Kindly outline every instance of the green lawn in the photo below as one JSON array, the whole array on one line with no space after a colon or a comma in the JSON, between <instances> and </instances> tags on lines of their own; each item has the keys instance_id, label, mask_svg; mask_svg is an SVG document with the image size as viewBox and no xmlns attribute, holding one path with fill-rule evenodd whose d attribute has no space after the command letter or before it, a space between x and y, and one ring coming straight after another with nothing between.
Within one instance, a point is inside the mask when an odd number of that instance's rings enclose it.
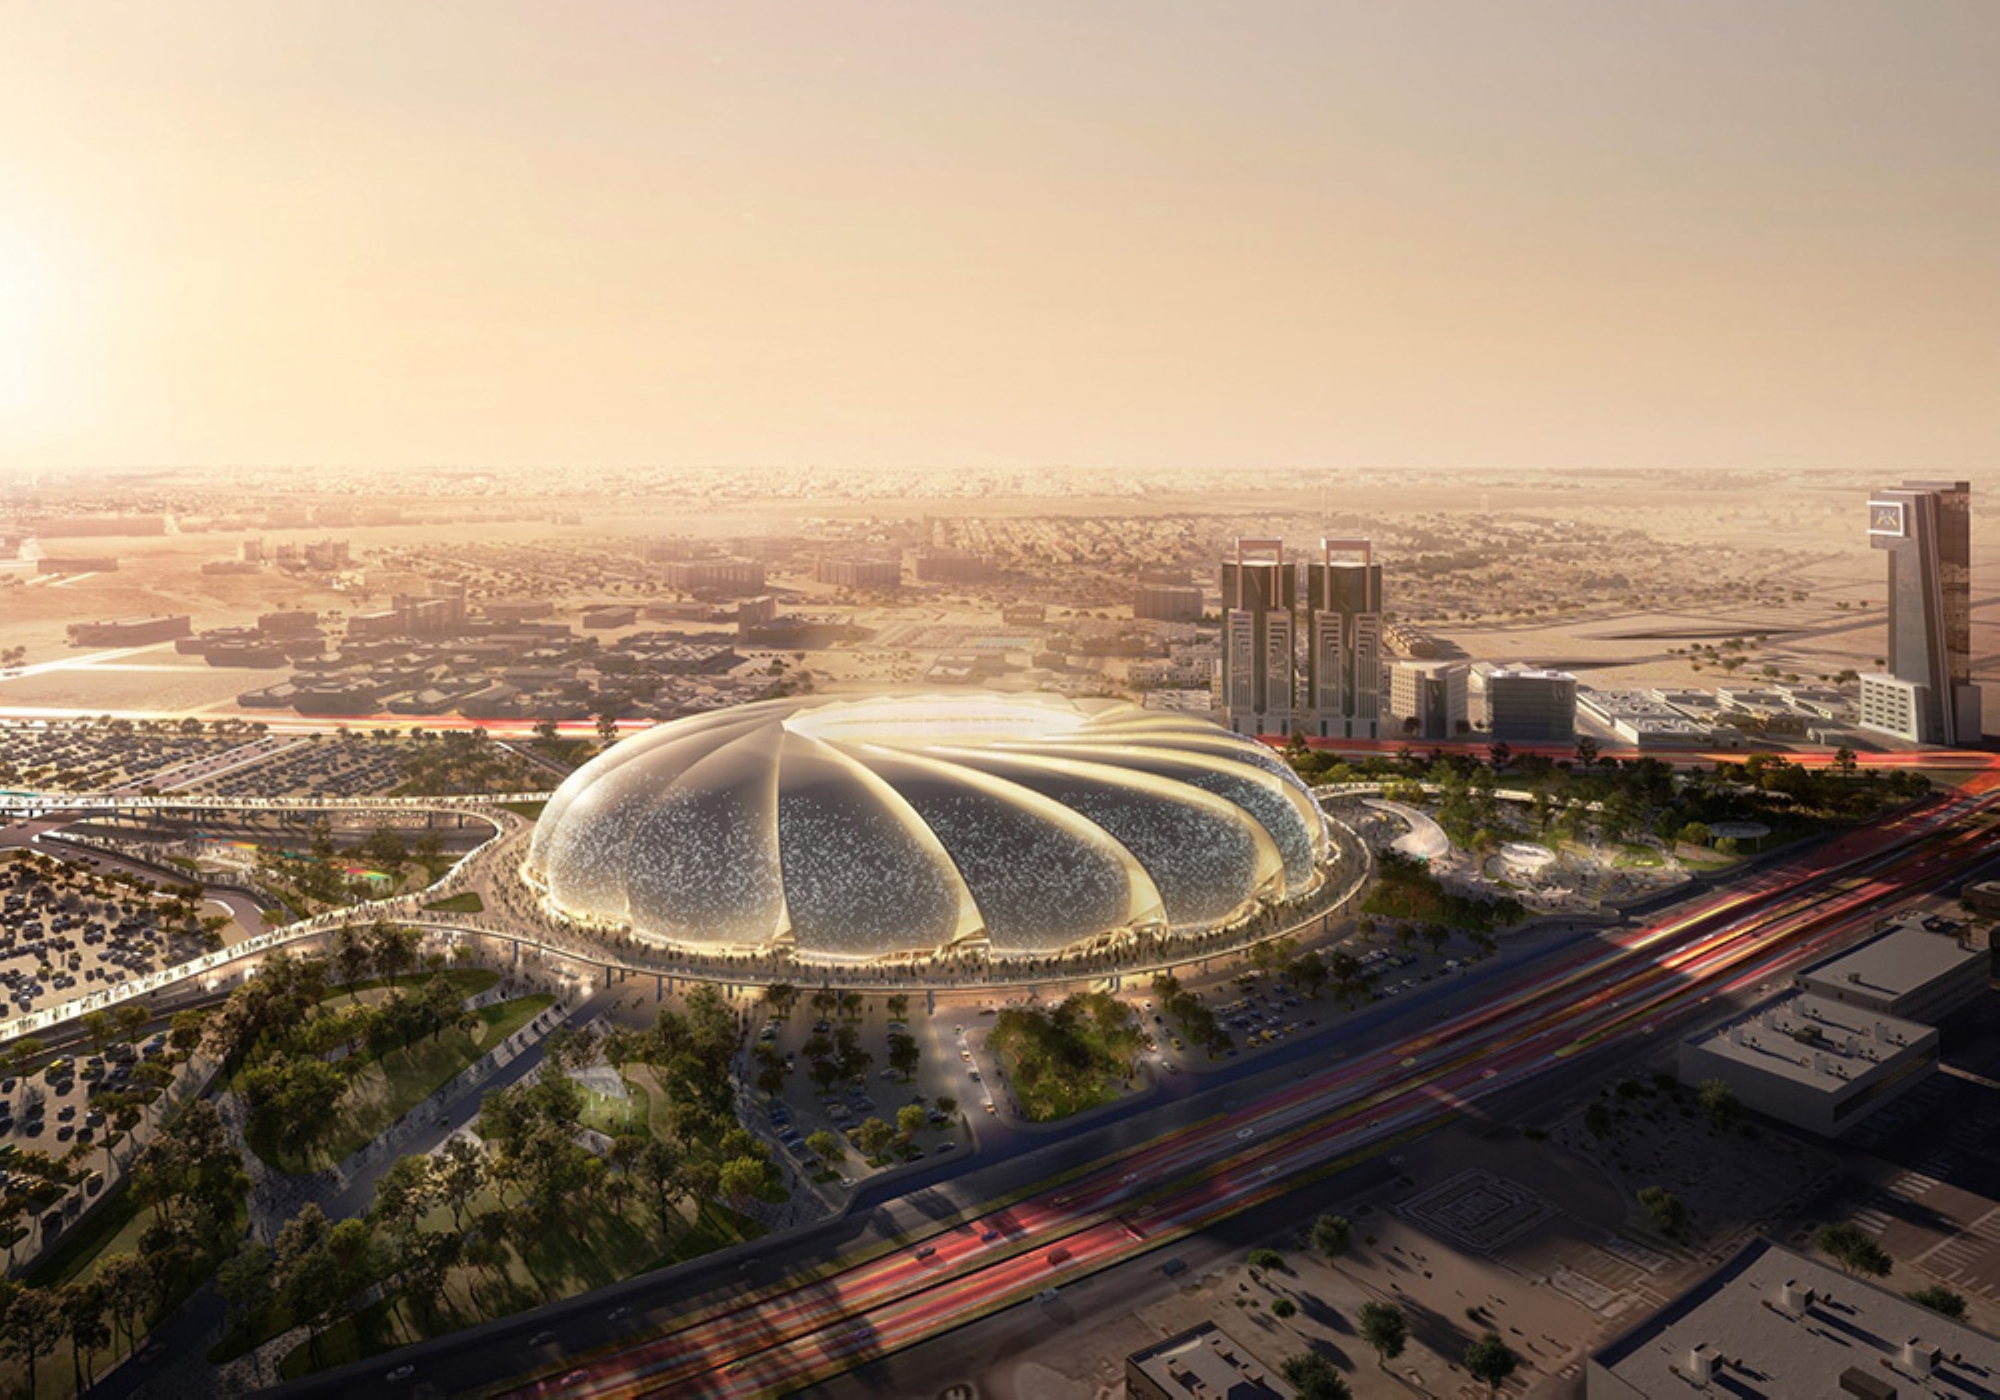
<instances>
[{"instance_id":1,"label":"green lawn","mask_svg":"<svg viewBox=\"0 0 2000 1400\"><path fill-rule=\"evenodd\" d=\"M393 986L384 979L371 979L351 984L318 1003L316 1010L330 1014L344 1012L358 1003L371 1004L385 1001L396 989L414 994L433 977L443 976L462 1001L487 990L500 981L498 972L477 968L452 968L438 973L414 973L400 977Z\"/></svg>"},{"instance_id":2,"label":"green lawn","mask_svg":"<svg viewBox=\"0 0 2000 1400\"><path fill-rule=\"evenodd\" d=\"M647 1104L647 1128L655 1137L670 1138L672 1131L671 1115L668 1109L668 1098L652 1067L641 1064L630 1064L621 1072L628 1086Z\"/></svg>"},{"instance_id":3,"label":"green lawn","mask_svg":"<svg viewBox=\"0 0 2000 1400\"><path fill-rule=\"evenodd\" d=\"M528 802L510 802L499 804L502 808L532 820L538 819L546 805L544 801L532 801Z\"/></svg>"},{"instance_id":4,"label":"green lawn","mask_svg":"<svg viewBox=\"0 0 2000 1400\"><path fill-rule=\"evenodd\" d=\"M429 910L443 912L469 914L477 914L485 911L482 897L475 891L464 891L424 907Z\"/></svg>"},{"instance_id":5,"label":"green lawn","mask_svg":"<svg viewBox=\"0 0 2000 1400\"><path fill-rule=\"evenodd\" d=\"M651 1132L650 1093L626 1077L625 1082L628 1097L620 1099L613 1096L587 1092L585 1105L581 1117L582 1124L612 1137L628 1134L647 1135Z\"/></svg>"},{"instance_id":6,"label":"green lawn","mask_svg":"<svg viewBox=\"0 0 2000 1400\"><path fill-rule=\"evenodd\" d=\"M323 1138L299 1160L288 1160L258 1147L259 1156L278 1169L296 1173L331 1167L373 1140L401 1116L554 1002L550 995L535 995L493 1004L477 1011L480 1024L471 1033L452 1027L363 1065L348 1087Z\"/></svg>"}]
</instances>

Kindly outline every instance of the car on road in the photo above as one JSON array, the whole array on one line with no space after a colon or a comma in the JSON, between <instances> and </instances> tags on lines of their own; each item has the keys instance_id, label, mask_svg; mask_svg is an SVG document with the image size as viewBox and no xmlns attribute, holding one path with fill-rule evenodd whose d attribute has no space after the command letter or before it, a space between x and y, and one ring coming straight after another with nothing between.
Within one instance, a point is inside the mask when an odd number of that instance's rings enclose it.
<instances>
[{"instance_id":1,"label":"car on road","mask_svg":"<svg viewBox=\"0 0 2000 1400\"><path fill-rule=\"evenodd\" d=\"M926 1245L919 1248L915 1253L915 1258L921 1261L929 1258L933 1256L938 1252L934 1245Z\"/></svg>"},{"instance_id":2,"label":"car on road","mask_svg":"<svg viewBox=\"0 0 2000 1400\"><path fill-rule=\"evenodd\" d=\"M607 1321L616 1322L632 1316L632 1309L628 1304L614 1309L607 1316Z\"/></svg>"},{"instance_id":3,"label":"car on road","mask_svg":"<svg viewBox=\"0 0 2000 1400\"><path fill-rule=\"evenodd\" d=\"M1046 1288L1037 1293L1037 1301L1045 1304L1057 1301L1060 1295L1056 1288Z\"/></svg>"},{"instance_id":4,"label":"car on road","mask_svg":"<svg viewBox=\"0 0 2000 1400\"><path fill-rule=\"evenodd\" d=\"M556 1333L552 1330L545 1329L536 1333L528 1339L527 1346L533 1349L556 1341Z\"/></svg>"},{"instance_id":5,"label":"car on road","mask_svg":"<svg viewBox=\"0 0 2000 1400\"><path fill-rule=\"evenodd\" d=\"M1247 1127L1239 1129L1235 1135L1237 1140L1246 1140L1250 1138L1254 1135L1254 1128Z\"/></svg>"},{"instance_id":6,"label":"car on road","mask_svg":"<svg viewBox=\"0 0 2000 1400\"><path fill-rule=\"evenodd\" d=\"M391 1369L384 1377L385 1383L396 1384L410 1379L415 1373L415 1365L405 1364Z\"/></svg>"}]
</instances>

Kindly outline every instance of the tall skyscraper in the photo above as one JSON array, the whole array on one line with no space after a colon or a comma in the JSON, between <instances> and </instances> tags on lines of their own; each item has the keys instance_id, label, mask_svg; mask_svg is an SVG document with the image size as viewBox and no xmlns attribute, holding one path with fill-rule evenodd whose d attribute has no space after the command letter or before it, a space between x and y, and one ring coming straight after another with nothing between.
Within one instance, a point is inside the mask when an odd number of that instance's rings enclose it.
<instances>
[{"instance_id":1,"label":"tall skyscraper","mask_svg":"<svg viewBox=\"0 0 2000 1400\"><path fill-rule=\"evenodd\" d=\"M1383 628L1381 567L1372 563L1372 547L1368 540L1322 539L1319 559L1309 564L1306 609L1308 649L1305 703L1309 732L1318 737L1380 738Z\"/></svg>"},{"instance_id":2,"label":"tall skyscraper","mask_svg":"<svg viewBox=\"0 0 2000 1400\"><path fill-rule=\"evenodd\" d=\"M1970 678L1970 519L1968 482L1915 481L1875 492L1870 501L1868 532L1873 546L1888 553L1887 671L1861 677L1861 726L1917 743L1948 745L1978 743L1982 735L1981 694Z\"/></svg>"},{"instance_id":3,"label":"tall skyscraper","mask_svg":"<svg viewBox=\"0 0 2000 1400\"><path fill-rule=\"evenodd\" d=\"M1285 560L1282 540L1238 538L1233 559L1224 559L1219 573L1224 630L1222 654L1222 705L1228 727L1239 734L1288 736L1293 731L1296 567Z\"/></svg>"}]
</instances>

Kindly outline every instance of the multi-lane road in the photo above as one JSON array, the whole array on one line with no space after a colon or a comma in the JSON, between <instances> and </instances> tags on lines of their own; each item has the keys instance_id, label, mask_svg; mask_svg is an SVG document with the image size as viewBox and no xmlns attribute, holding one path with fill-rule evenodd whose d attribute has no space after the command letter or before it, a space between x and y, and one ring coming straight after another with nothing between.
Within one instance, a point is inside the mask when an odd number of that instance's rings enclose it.
<instances>
[{"instance_id":1,"label":"multi-lane road","mask_svg":"<svg viewBox=\"0 0 2000 1400\"><path fill-rule=\"evenodd\" d=\"M800 1277L671 1315L673 1291L625 1293L624 1326L654 1325L650 1335L508 1384L504 1373L534 1358L502 1323L413 1350L413 1378L452 1392L499 1389L517 1395L764 1395L797 1390L1133 1257L1278 1196L1301 1180L1448 1121L1476 1100L1518 1085L1618 1036L1644 1036L1699 1016L1707 1005L1768 984L1792 966L1846 939L1888 907L1961 876L1992 856L1991 777L1961 791L1768 869L1748 883L1635 929L1612 932L1492 977L1453 1014L1403 1038L1347 1051L1329 1036L1327 1058L1264 1098L1104 1155L1063 1178L902 1227L896 1240L850 1240L849 1254ZM300 1388L330 1394L357 1377L334 1374Z\"/></svg>"}]
</instances>

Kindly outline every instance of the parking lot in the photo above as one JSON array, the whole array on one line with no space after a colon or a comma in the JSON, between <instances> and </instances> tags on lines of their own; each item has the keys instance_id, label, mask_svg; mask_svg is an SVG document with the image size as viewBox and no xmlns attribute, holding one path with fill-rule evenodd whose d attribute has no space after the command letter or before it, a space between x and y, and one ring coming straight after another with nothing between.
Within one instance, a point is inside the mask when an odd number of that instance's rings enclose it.
<instances>
[{"instance_id":1,"label":"parking lot","mask_svg":"<svg viewBox=\"0 0 2000 1400\"><path fill-rule=\"evenodd\" d=\"M114 720L107 724L94 721L0 721L0 785L47 787L70 791L100 791L150 782L182 764L210 758L242 745L251 736L246 725L240 732L216 733L197 724L190 732L177 722Z\"/></svg>"},{"instance_id":2,"label":"parking lot","mask_svg":"<svg viewBox=\"0 0 2000 1400\"><path fill-rule=\"evenodd\" d=\"M748 1093L750 1125L772 1140L810 1178L818 1169L818 1161L805 1140L822 1129L843 1138L848 1153L826 1185L850 1187L871 1173L945 1153L965 1152L971 1137L960 1124L966 1111L978 1112L979 1085L969 1077L970 1068L950 1047L950 1030L939 1031L943 1015L925 1016L920 1009L906 1011L906 1020L891 1019L883 996L857 999L852 1013L823 1014L802 1003L784 1018L760 1006L752 1018L753 1044L767 1046L789 1064L783 1090L767 1104L759 1093ZM906 1148L890 1147L888 1166L870 1167L859 1143L862 1125L872 1118L896 1128L898 1111L912 1104L924 1110L926 1123ZM843 1038L868 1059L862 1074L812 1077L814 1059L839 1064ZM890 1037L904 1035L916 1043L919 1059L910 1079L890 1066ZM956 1101L951 1113L939 1109L940 1096Z\"/></svg>"},{"instance_id":3,"label":"parking lot","mask_svg":"<svg viewBox=\"0 0 2000 1400\"><path fill-rule=\"evenodd\" d=\"M108 1045L102 1053L58 1057L39 1070L0 1077L0 1141L12 1141L21 1149L38 1149L60 1157L72 1143L88 1145L101 1134L107 1119L99 1099L143 1092L158 1075L142 1066L167 1059L166 1036L161 1032L137 1044L123 1042Z\"/></svg>"},{"instance_id":4,"label":"parking lot","mask_svg":"<svg viewBox=\"0 0 2000 1400\"><path fill-rule=\"evenodd\" d=\"M227 918L215 906L195 905L195 923L189 924L182 907L168 897L92 868L24 851L0 852L0 996L5 996L7 1014L30 1011L119 984L197 955L210 937L198 921Z\"/></svg>"},{"instance_id":5,"label":"parking lot","mask_svg":"<svg viewBox=\"0 0 2000 1400\"><path fill-rule=\"evenodd\" d=\"M345 798L379 796L393 792L408 776L396 747L359 738L351 742L314 735L306 741L292 743L270 758L193 784L192 789L207 795L265 797L304 796Z\"/></svg>"}]
</instances>

